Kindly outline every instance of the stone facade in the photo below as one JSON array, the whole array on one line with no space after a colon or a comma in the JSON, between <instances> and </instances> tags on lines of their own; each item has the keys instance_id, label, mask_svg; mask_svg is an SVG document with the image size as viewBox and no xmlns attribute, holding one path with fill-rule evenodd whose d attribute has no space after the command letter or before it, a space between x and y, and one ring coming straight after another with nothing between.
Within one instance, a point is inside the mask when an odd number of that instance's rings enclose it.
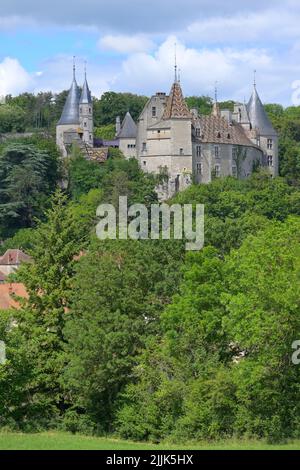
<instances>
[{"instance_id":1,"label":"stone facade","mask_svg":"<svg viewBox=\"0 0 300 470\"><path fill-rule=\"evenodd\" d=\"M180 83L176 77L169 94L159 92L150 98L139 117L137 126L128 111L121 125L119 116L116 120L116 136L114 141L126 158L137 158L143 171L162 175L162 183L157 189L160 198L165 199L186 188L192 183L209 183L213 178L231 176L243 179L249 177L255 168L262 166L269 169L271 176L278 176L278 136L267 116L255 86L249 103L235 103L233 112L229 110L220 110L217 101L214 104L212 113L208 116L198 115L197 110L189 110L184 99ZM88 158L93 158L94 145L93 130L93 104L86 77L81 94L77 85L74 70L73 80L62 115L57 127L57 143L64 156L68 154L68 150L74 143L84 150Z\"/></svg>"},{"instance_id":2,"label":"stone facade","mask_svg":"<svg viewBox=\"0 0 300 470\"><path fill-rule=\"evenodd\" d=\"M192 181L199 183L209 183L214 177L232 176L243 179L249 177L255 168L259 166L264 166L268 168L272 176L278 176L278 137L266 115L255 88L249 104L235 103L234 112L227 110L220 111L218 103L214 103L212 114L208 116L198 116L197 111L188 109L182 94L180 83L176 80L173 85L169 96L163 93L158 93L150 98L139 118L138 123L136 147L137 157L143 170L152 173L165 175L165 182L158 189L158 193L161 199L166 199L190 185Z\"/></svg>"}]
</instances>

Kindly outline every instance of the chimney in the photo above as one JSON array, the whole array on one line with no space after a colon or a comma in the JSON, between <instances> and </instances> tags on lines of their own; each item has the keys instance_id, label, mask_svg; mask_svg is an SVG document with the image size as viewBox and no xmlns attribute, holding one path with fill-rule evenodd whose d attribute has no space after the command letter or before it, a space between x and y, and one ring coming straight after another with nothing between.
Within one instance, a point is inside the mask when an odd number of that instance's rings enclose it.
<instances>
[{"instance_id":1,"label":"chimney","mask_svg":"<svg viewBox=\"0 0 300 470\"><path fill-rule=\"evenodd\" d=\"M196 118L198 117L198 109L194 108L193 107L190 111L192 115Z\"/></svg>"}]
</instances>

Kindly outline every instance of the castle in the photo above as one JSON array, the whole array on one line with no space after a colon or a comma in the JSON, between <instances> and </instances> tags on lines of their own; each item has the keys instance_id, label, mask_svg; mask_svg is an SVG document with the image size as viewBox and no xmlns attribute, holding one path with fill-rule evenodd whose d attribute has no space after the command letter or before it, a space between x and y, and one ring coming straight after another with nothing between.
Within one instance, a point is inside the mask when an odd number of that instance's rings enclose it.
<instances>
[{"instance_id":1,"label":"castle","mask_svg":"<svg viewBox=\"0 0 300 470\"><path fill-rule=\"evenodd\" d=\"M216 98L211 115L199 115L197 109L189 109L185 101L175 67L175 79L169 95L160 92L151 97L145 106L136 124L128 111L122 123L118 116L116 122L116 136L114 142L103 142L108 146L112 144L120 148L126 158L137 158L143 171L163 175L164 182L157 188L160 198L165 199L186 188L193 182L200 184L209 182L216 177L232 176L243 179L248 177L259 166L268 168L271 176L278 176L278 136L266 113L257 91L255 82L249 103L235 103L233 112L229 110L221 110ZM81 94L76 81L74 65L72 84L57 129L57 144L64 156L68 155L71 144L77 143L85 152L88 158L92 158L97 149L94 144L93 125L93 103L86 75Z\"/></svg>"}]
</instances>

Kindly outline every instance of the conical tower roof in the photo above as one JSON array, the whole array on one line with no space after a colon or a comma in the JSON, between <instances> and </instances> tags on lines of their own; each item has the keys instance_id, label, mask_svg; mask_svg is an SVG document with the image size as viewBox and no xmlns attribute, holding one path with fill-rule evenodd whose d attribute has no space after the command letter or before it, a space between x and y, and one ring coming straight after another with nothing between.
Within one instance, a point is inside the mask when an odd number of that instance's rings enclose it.
<instances>
[{"instance_id":1,"label":"conical tower roof","mask_svg":"<svg viewBox=\"0 0 300 470\"><path fill-rule=\"evenodd\" d=\"M58 125L75 124L75 125L79 124L79 108L80 94L80 90L77 84L75 74L75 66L73 72L73 79L68 95L67 99L65 103L61 117L59 121Z\"/></svg>"},{"instance_id":2,"label":"conical tower roof","mask_svg":"<svg viewBox=\"0 0 300 470\"><path fill-rule=\"evenodd\" d=\"M130 113L128 112L127 112L124 119L120 130L116 137L119 138L136 138L137 132L137 127Z\"/></svg>"},{"instance_id":3,"label":"conical tower roof","mask_svg":"<svg viewBox=\"0 0 300 470\"><path fill-rule=\"evenodd\" d=\"M83 86L80 100L80 104L92 104L92 98L90 90L88 85L86 73L85 71L85 80Z\"/></svg>"},{"instance_id":4,"label":"conical tower roof","mask_svg":"<svg viewBox=\"0 0 300 470\"><path fill-rule=\"evenodd\" d=\"M272 136L272 135L276 136L277 134L271 123L269 119L262 103L259 96L255 84L252 95L247 106L249 117L253 128L258 128L260 132L260 135L265 136Z\"/></svg>"},{"instance_id":5,"label":"conical tower roof","mask_svg":"<svg viewBox=\"0 0 300 470\"><path fill-rule=\"evenodd\" d=\"M192 116L184 99L181 87L179 82L176 79L172 86L169 96L167 100L166 107L163 115L163 119L182 118L187 118L191 119Z\"/></svg>"}]
</instances>

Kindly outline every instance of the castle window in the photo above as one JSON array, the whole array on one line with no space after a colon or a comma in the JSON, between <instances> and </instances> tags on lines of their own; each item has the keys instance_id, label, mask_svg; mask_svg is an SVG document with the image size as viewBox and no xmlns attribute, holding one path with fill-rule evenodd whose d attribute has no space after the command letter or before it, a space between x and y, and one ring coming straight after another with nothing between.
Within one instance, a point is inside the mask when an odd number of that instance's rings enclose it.
<instances>
[{"instance_id":1,"label":"castle window","mask_svg":"<svg viewBox=\"0 0 300 470\"><path fill-rule=\"evenodd\" d=\"M87 127L87 123L85 121L84 123L84 127Z\"/></svg>"},{"instance_id":2,"label":"castle window","mask_svg":"<svg viewBox=\"0 0 300 470\"><path fill-rule=\"evenodd\" d=\"M156 107L152 107L152 117L156 117Z\"/></svg>"},{"instance_id":3,"label":"castle window","mask_svg":"<svg viewBox=\"0 0 300 470\"><path fill-rule=\"evenodd\" d=\"M200 129L198 126L195 131L196 137L200 137Z\"/></svg>"},{"instance_id":4,"label":"castle window","mask_svg":"<svg viewBox=\"0 0 300 470\"><path fill-rule=\"evenodd\" d=\"M267 148L270 150L274 149L273 148L273 141L272 139L268 139L267 142Z\"/></svg>"},{"instance_id":5,"label":"castle window","mask_svg":"<svg viewBox=\"0 0 300 470\"><path fill-rule=\"evenodd\" d=\"M219 146L215 146L214 149L215 158L219 158L220 156L220 151Z\"/></svg>"},{"instance_id":6,"label":"castle window","mask_svg":"<svg viewBox=\"0 0 300 470\"><path fill-rule=\"evenodd\" d=\"M146 151L147 149L147 144L144 142L143 141L142 147L142 151Z\"/></svg>"},{"instance_id":7,"label":"castle window","mask_svg":"<svg viewBox=\"0 0 300 470\"><path fill-rule=\"evenodd\" d=\"M216 177L220 177L220 165L215 165L215 166L214 170L215 174Z\"/></svg>"},{"instance_id":8,"label":"castle window","mask_svg":"<svg viewBox=\"0 0 300 470\"><path fill-rule=\"evenodd\" d=\"M272 155L268 155L267 160L268 167L273 167L273 157Z\"/></svg>"},{"instance_id":9,"label":"castle window","mask_svg":"<svg viewBox=\"0 0 300 470\"><path fill-rule=\"evenodd\" d=\"M197 174L201 175L203 174L203 170L202 163L198 163L196 164Z\"/></svg>"},{"instance_id":10,"label":"castle window","mask_svg":"<svg viewBox=\"0 0 300 470\"><path fill-rule=\"evenodd\" d=\"M232 150L232 158L235 159L236 159L237 155L237 147L233 147Z\"/></svg>"},{"instance_id":11,"label":"castle window","mask_svg":"<svg viewBox=\"0 0 300 470\"><path fill-rule=\"evenodd\" d=\"M232 176L237 177L237 167L236 166L232 166Z\"/></svg>"},{"instance_id":12,"label":"castle window","mask_svg":"<svg viewBox=\"0 0 300 470\"><path fill-rule=\"evenodd\" d=\"M201 146L197 145L196 148L196 153L197 157L201 157L202 153L202 149Z\"/></svg>"},{"instance_id":13,"label":"castle window","mask_svg":"<svg viewBox=\"0 0 300 470\"><path fill-rule=\"evenodd\" d=\"M146 166L147 162L145 161L143 161L143 165Z\"/></svg>"},{"instance_id":14,"label":"castle window","mask_svg":"<svg viewBox=\"0 0 300 470\"><path fill-rule=\"evenodd\" d=\"M184 155L184 153L183 148L180 148L180 155Z\"/></svg>"}]
</instances>

